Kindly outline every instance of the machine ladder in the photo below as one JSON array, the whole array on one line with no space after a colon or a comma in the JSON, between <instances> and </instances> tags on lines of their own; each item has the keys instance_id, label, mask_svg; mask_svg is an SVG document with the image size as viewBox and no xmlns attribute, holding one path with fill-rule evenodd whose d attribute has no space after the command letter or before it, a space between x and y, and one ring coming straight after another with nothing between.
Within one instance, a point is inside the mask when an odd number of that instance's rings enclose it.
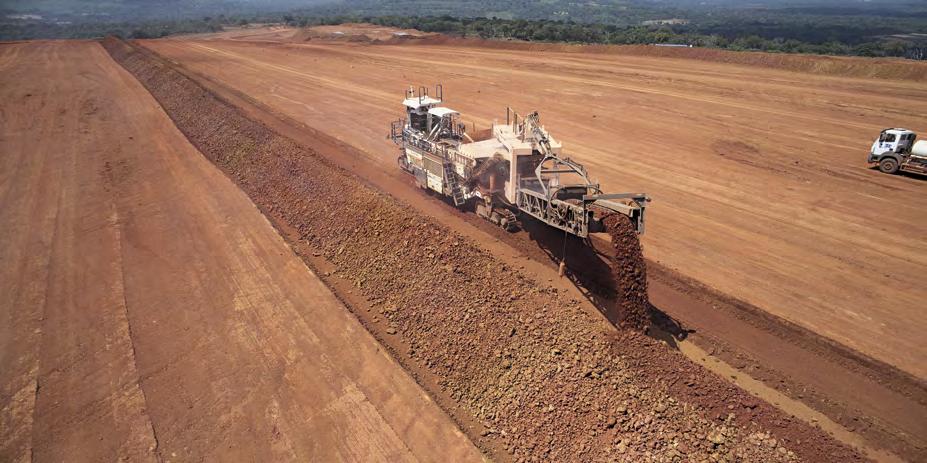
<instances>
[{"instance_id":1,"label":"machine ladder","mask_svg":"<svg viewBox=\"0 0 927 463\"><path fill-rule=\"evenodd\" d=\"M446 160L443 165L444 176L450 190L452 199L455 206L462 206L466 201L462 189L457 179L453 164Z\"/></svg>"}]
</instances>

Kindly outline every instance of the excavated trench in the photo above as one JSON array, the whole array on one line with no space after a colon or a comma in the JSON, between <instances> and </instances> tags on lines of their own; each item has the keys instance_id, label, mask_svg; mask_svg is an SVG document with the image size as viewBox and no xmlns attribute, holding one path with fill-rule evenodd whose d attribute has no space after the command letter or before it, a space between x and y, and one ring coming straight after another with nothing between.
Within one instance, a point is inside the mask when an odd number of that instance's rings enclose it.
<instances>
[{"instance_id":1,"label":"excavated trench","mask_svg":"<svg viewBox=\"0 0 927 463\"><path fill-rule=\"evenodd\" d=\"M325 272L352 283L348 292L363 298L376 315L355 313L380 340L400 339L404 349L393 349L393 354L409 371L422 370L437 379L436 385L423 384L433 395L451 398L453 405L439 401L452 416L464 413L481 426L463 429L492 459L522 461L643 461L861 461L862 456L820 431L762 402L636 330L617 330L576 300L529 277L444 226L411 210L289 139L248 118L152 53L111 37L102 43L112 56L151 92L189 140L241 187L278 228L296 231L295 249L306 243L331 269ZM634 232L616 222L610 226L613 245L622 248L614 266L623 304L646 304L646 276ZM628 322L634 327L642 322L632 315Z\"/></svg>"}]
</instances>

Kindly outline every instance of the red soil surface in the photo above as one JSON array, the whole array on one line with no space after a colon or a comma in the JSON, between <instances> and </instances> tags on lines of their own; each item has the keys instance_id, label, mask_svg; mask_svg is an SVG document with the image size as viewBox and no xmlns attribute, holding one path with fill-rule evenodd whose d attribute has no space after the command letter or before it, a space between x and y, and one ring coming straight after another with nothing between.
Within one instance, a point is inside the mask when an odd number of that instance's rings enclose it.
<instances>
[{"instance_id":1,"label":"red soil surface","mask_svg":"<svg viewBox=\"0 0 927 463\"><path fill-rule=\"evenodd\" d=\"M679 354L663 348L656 341L633 331L616 332L603 319L552 287L537 282L482 250L478 244L395 200L373 190L312 151L243 116L239 109L216 97L153 56L111 41L107 45L114 57L135 74L160 101L181 129L205 155L225 169L290 238L316 257L322 257L333 269L324 275L352 282L353 289L378 316L354 308L369 328L385 337L398 336L404 348L393 351L401 361L438 378L439 394L449 394L463 411L483 423L483 432L471 436L490 452L500 446L515 459L596 460L611 458L632 462L651 454L671 458L739 458L755 461L806 459L812 461L848 461L860 457L811 426L798 422L714 375L706 374Z\"/></svg>"},{"instance_id":2,"label":"red soil surface","mask_svg":"<svg viewBox=\"0 0 927 463\"><path fill-rule=\"evenodd\" d=\"M115 63L97 42L61 42L0 45L0 152L0 342L0 461L346 461L481 461L478 450L293 252L245 195L191 145L137 80Z\"/></svg>"},{"instance_id":3,"label":"red soil surface","mask_svg":"<svg viewBox=\"0 0 927 463\"><path fill-rule=\"evenodd\" d=\"M698 61L567 53L536 54L476 47L436 46L418 47L345 44L258 44L223 41L194 42L167 40L145 42L153 49L199 73L222 82L295 119L356 146L384 168L393 168L394 148L379 129L398 116L401 93L412 81L444 81L449 104L483 129L509 105L524 111L538 108L546 125L609 191L645 191L654 197L644 243L649 258L722 292L922 378L927 376L922 359L927 353L919 335L927 329L927 320L916 315L927 294L916 275L927 263L927 241L909 233L924 217L919 200L927 200L922 178L884 175L866 168L865 157L872 138L885 126L904 125L919 131L927 130L927 118L912 101L927 100L926 88L918 83L833 78ZM875 240L866 231L880 230Z\"/></svg>"},{"instance_id":4,"label":"red soil surface","mask_svg":"<svg viewBox=\"0 0 927 463\"><path fill-rule=\"evenodd\" d=\"M899 114L895 109L925 98L923 86L909 82L835 77L693 60L581 53L580 46L538 55L449 42L442 46L376 46L339 43L262 43L212 40L146 41L144 45L179 63L203 84L260 109L249 114L296 138L334 136L343 147L329 158L461 232L491 236L543 261L549 251L491 231L422 197L393 175L395 152L380 130L398 115L396 89L427 81L454 82L450 103L483 129L506 103L524 109L540 109L553 133L567 143L567 149L612 191L646 191L655 197L643 246L652 261L651 300L674 318L697 330L695 341L717 347L717 354L864 435L876 446L886 446L914 460L923 455L927 438L922 364L923 346L918 339L924 320L916 310L925 295L913 277L925 261L927 242L908 233L921 219L922 179L886 176L866 169L863 160L872 135L901 117L916 129L927 121L916 109ZM860 231L878 229L884 240L872 241Z\"/></svg>"},{"instance_id":5,"label":"red soil surface","mask_svg":"<svg viewBox=\"0 0 927 463\"><path fill-rule=\"evenodd\" d=\"M374 41L385 44L463 46L534 53L557 53L617 55L680 59L749 66L839 77L868 78L927 82L927 63L895 58L870 58L755 52L744 51L740 52L698 47L693 48L663 47L644 45L583 45L448 37L442 34L426 33L412 29L401 29L363 23L348 23L339 25L319 26L303 29L281 26L233 28L221 33L194 35L199 37L213 39L217 38L271 42L302 42L314 39L324 39Z\"/></svg>"},{"instance_id":6,"label":"red soil surface","mask_svg":"<svg viewBox=\"0 0 927 463\"><path fill-rule=\"evenodd\" d=\"M469 46L536 53L569 53L638 56L645 57L681 59L727 64L753 66L766 69L782 70L839 77L870 78L927 82L927 63L895 58L880 58L882 59L794 54L776 54L760 52L738 52L706 48L686 48L639 45L618 46L610 45L572 45L474 39L459 39L438 35L432 35L411 41L411 43L423 45L438 45ZM389 43L410 42L393 37Z\"/></svg>"}]
</instances>

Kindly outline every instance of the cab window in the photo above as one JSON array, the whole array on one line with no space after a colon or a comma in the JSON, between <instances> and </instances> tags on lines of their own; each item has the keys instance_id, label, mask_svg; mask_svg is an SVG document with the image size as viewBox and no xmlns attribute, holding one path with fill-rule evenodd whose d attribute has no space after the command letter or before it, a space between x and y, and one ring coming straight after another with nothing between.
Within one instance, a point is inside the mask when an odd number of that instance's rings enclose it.
<instances>
[{"instance_id":1,"label":"cab window","mask_svg":"<svg viewBox=\"0 0 927 463\"><path fill-rule=\"evenodd\" d=\"M891 143L895 142L896 138L896 134L884 134L881 141L884 143Z\"/></svg>"}]
</instances>

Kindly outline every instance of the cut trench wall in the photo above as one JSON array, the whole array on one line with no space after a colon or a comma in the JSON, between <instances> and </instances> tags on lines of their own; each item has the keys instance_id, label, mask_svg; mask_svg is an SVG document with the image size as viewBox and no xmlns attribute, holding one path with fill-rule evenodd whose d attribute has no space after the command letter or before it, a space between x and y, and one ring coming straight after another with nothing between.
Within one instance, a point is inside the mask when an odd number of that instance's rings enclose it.
<instances>
[{"instance_id":1,"label":"cut trench wall","mask_svg":"<svg viewBox=\"0 0 927 463\"><path fill-rule=\"evenodd\" d=\"M816 429L784 414L636 331L617 331L569 297L531 279L445 227L377 191L298 144L249 119L150 52L111 37L102 43L112 56L151 92L191 143L235 181L274 223L291 228L333 265L338 276L353 281L355 290L382 314L382 326L371 329L377 336L400 336L409 350L393 353L407 368L412 364L436 376L440 389L485 427L481 430L466 430L478 445L493 440L506 451L494 458L562 461L637 461L649 455L659 460L858 461L861 456Z\"/></svg>"}]
</instances>

